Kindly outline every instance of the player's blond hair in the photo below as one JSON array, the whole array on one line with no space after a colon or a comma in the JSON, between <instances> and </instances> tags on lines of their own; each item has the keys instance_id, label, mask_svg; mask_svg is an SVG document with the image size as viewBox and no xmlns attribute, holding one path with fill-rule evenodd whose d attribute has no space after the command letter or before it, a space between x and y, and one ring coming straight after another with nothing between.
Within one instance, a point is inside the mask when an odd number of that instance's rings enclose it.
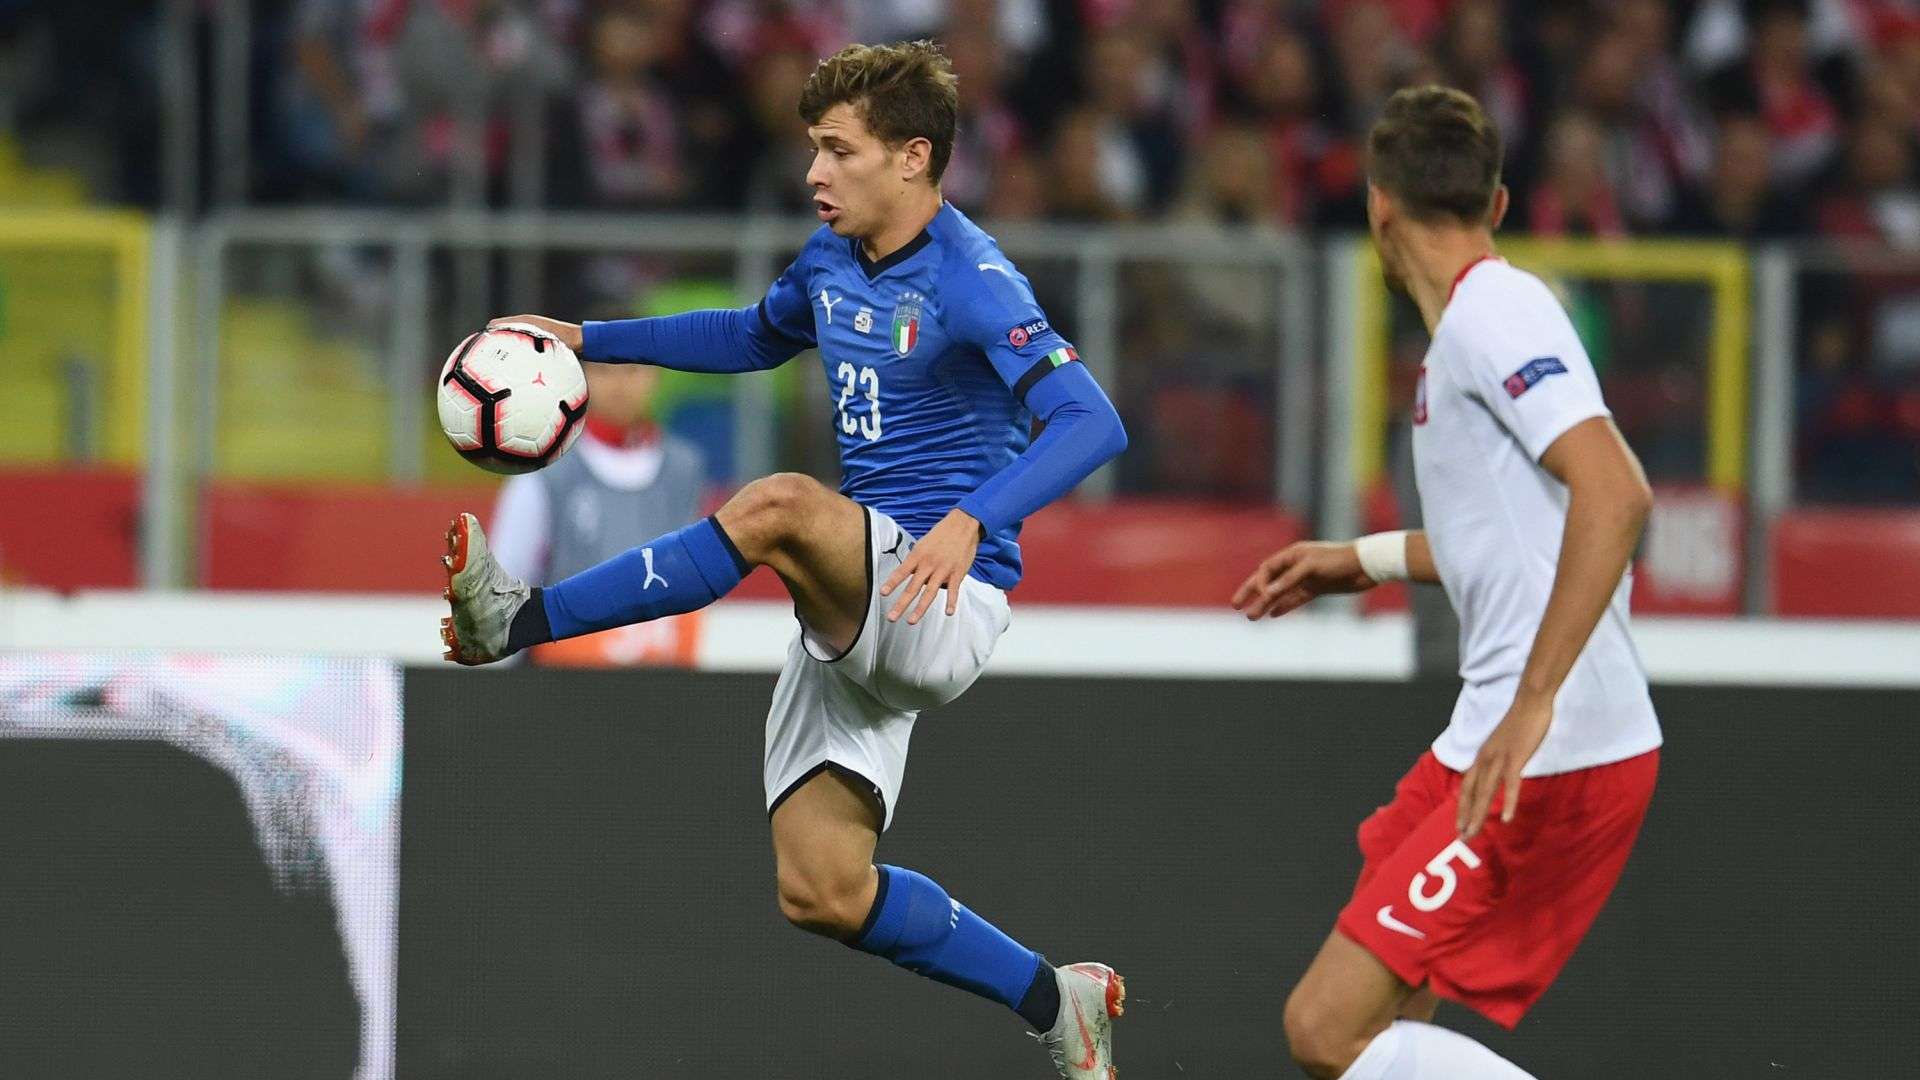
<instances>
[{"instance_id":1,"label":"player's blond hair","mask_svg":"<svg viewBox=\"0 0 1920 1080\"><path fill-rule=\"evenodd\" d=\"M926 138L931 144L928 178L937 185L951 157L955 136L958 107L957 80L947 56L935 42L922 40L892 44L852 44L820 62L805 84L800 97L799 114L808 125L816 124L832 106L846 103L861 115L866 127L888 147L897 147L914 138Z\"/></svg>"},{"instance_id":2,"label":"player's blond hair","mask_svg":"<svg viewBox=\"0 0 1920 1080\"><path fill-rule=\"evenodd\" d=\"M1449 219L1472 226L1487 223L1501 179L1503 148L1498 128L1470 95L1452 88L1430 85L1403 89L1393 94L1368 136L1368 172L1370 181L1400 201L1415 219L1430 222Z\"/></svg>"}]
</instances>

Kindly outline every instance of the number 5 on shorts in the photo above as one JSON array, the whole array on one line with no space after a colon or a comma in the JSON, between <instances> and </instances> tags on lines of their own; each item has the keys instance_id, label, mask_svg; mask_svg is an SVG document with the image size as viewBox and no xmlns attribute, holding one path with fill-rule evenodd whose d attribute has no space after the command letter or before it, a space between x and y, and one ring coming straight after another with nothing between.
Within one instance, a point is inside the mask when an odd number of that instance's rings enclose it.
<instances>
[{"instance_id":1,"label":"number 5 on shorts","mask_svg":"<svg viewBox=\"0 0 1920 1080\"><path fill-rule=\"evenodd\" d=\"M1444 848L1427 864L1425 872L1415 874L1409 884L1408 898L1415 908L1424 912L1434 911L1445 905L1454 893L1458 883L1457 875L1450 863L1456 858L1469 870L1478 869L1483 861L1468 848L1464 840L1456 838ZM1430 895L1425 891L1430 874L1440 880L1439 888Z\"/></svg>"}]
</instances>

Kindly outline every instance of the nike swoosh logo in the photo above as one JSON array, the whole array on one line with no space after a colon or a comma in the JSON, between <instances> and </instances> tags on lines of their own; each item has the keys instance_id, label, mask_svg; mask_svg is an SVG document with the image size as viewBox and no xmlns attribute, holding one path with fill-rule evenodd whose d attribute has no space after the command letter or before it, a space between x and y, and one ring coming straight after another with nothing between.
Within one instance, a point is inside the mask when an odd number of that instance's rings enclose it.
<instances>
[{"instance_id":1,"label":"nike swoosh logo","mask_svg":"<svg viewBox=\"0 0 1920 1080\"><path fill-rule=\"evenodd\" d=\"M1390 904L1380 908L1376 914L1376 918L1380 925L1390 930L1419 939L1425 939L1426 934L1401 921L1392 915L1392 908Z\"/></svg>"},{"instance_id":2,"label":"nike swoosh logo","mask_svg":"<svg viewBox=\"0 0 1920 1080\"><path fill-rule=\"evenodd\" d=\"M1093 1068L1096 1063L1096 1047L1093 1039L1089 1031L1077 997L1069 996L1074 1009L1079 1032L1083 1041L1086 1057L1076 1067L1083 1070Z\"/></svg>"}]
</instances>

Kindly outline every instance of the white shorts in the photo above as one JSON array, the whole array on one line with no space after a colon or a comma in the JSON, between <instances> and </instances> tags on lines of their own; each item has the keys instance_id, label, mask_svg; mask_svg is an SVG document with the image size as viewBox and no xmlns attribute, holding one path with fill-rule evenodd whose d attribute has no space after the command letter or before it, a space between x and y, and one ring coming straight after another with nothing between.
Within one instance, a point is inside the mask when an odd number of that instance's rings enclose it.
<instances>
[{"instance_id":1,"label":"white shorts","mask_svg":"<svg viewBox=\"0 0 1920 1080\"><path fill-rule=\"evenodd\" d=\"M864 621L851 646L841 656L802 623L794 637L774 692L766 727L764 777L768 814L818 772L832 768L871 788L883 807L883 829L890 825L902 782L912 725L920 711L954 700L976 680L1011 619L1005 592L970 575L964 581L954 615L946 615L945 595L938 597L917 625L886 620L886 611L899 597L880 597L878 588L910 552L916 540L884 513L864 508L867 523L868 595Z\"/></svg>"}]
</instances>

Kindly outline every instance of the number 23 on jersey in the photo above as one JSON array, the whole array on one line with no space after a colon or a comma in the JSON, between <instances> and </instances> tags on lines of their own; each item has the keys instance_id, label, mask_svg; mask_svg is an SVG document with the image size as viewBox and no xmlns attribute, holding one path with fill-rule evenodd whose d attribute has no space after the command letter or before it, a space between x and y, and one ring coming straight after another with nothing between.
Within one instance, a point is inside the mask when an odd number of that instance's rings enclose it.
<instances>
[{"instance_id":1,"label":"number 23 on jersey","mask_svg":"<svg viewBox=\"0 0 1920 1080\"><path fill-rule=\"evenodd\" d=\"M843 433L850 435L858 434L870 442L879 440L882 433L882 420L880 408L880 384L878 370L869 366L859 366L843 361L838 365L837 376L842 385L838 401L839 424ZM869 403L864 415L856 416L847 408L857 392L862 394Z\"/></svg>"}]
</instances>

